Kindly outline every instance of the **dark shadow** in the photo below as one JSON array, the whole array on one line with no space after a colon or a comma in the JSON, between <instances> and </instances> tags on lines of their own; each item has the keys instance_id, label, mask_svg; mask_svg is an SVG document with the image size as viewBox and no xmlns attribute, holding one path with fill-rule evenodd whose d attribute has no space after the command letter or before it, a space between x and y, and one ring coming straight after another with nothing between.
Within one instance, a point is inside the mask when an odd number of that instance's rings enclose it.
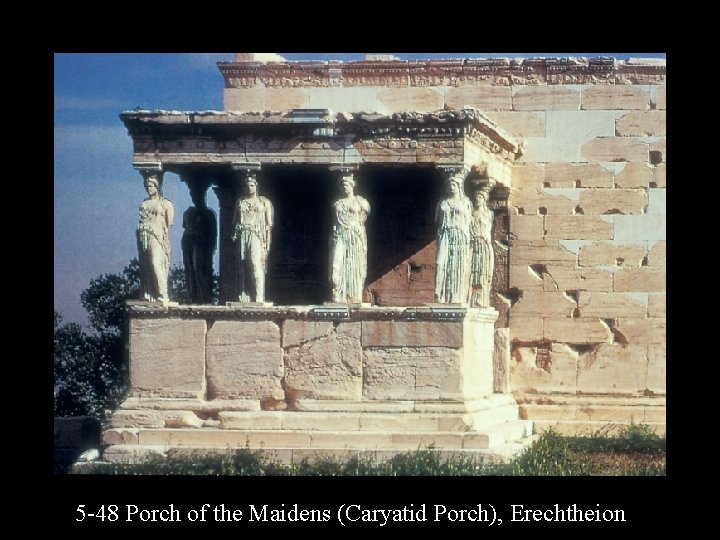
<instances>
[{"instance_id":1,"label":"dark shadow","mask_svg":"<svg viewBox=\"0 0 720 540\"><path fill-rule=\"evenodd\" d=\"M271 249L269 255L266 282L266 299L278 305L297 305L321 303L329 299L328 263L331 205L337 189L327 166L293 165L267 165L263 167L260 194L270 199L274 207L275 215Z\"/></svg>"},{"instance_id":2,"label":"dark shadow","mask_svg":"<svg viewBox=\"0 0 720 540\"><path fill-rule=\"evenodd\" d=\"M367 166L361 168L358 177L357 193L367 198L371 206L371 213L367 221L368 245L368 274L366 283L371 283L431 243L435 238L434 214L436 205L443 193L443 186L440 174L436 169L416 167L393 167Z\"/></svg>"}]
</instances>

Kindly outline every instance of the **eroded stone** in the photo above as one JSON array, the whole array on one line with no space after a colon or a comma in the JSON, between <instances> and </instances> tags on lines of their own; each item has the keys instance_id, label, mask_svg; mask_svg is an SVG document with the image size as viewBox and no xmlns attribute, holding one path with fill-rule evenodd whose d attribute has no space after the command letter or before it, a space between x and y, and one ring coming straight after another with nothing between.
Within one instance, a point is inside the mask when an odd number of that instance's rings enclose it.
<instances>
[{"instance_id":1,"label":"eroded stone","mask_svg":"<svg viewBox=\"0 0 720 540\"><path fill-rule=\"evenodd\" d=\"M275 323L267 321L216 321L208 331L207 342L207 368L208 398L213 399L285 399L281 382L284 372L279 328Z\"/></svg>"}]
</instances>

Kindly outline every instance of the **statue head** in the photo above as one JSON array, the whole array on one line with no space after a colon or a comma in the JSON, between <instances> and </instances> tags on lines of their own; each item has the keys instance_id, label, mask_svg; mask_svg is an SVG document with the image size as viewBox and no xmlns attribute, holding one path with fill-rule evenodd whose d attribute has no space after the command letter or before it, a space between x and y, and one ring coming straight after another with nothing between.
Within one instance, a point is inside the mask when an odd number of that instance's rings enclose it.
<instances>
[{"instance_id":1,"label":"statue head","mask_svg":"<svg viewBox=\"0 0 720 540\"><path fill-rule=\"evenodd\" d=\"M353 175L349 174L348 175L344 175L340 177L339 182L340 187L343 192L347 195L352 195L356 186L356 182L354 179Z\"/></svg>"},{"instance_id":2,"label":"statue head","mask_svg":"<svg viewBox=\"0 0 720 540\"><path fill-rule=\"evenodd\" d=\"M463 183L464 179L463 179L462 175L452 175L446 182L446 186L449 193L453 195L462 191Z\"/></svg>"},{"instance_id":3,"label":"statue head","mask_svg":"<svg viewBox=\"0 0 720 540\"><path fill-rule=\"evenodd\" d=\"M206 196L207 185L195 183L192 183L189 188L191 199L193 203L196 207L205 207L206 205L205 194Z\"/></svg>"},{"instance_id":4,"label":"statue head","mask_svg":"<svg viewBox=\"0 0 720 540\"><path fill-rule=\"evenodd\" d=\"M257 177L255 173L248 173L244 181L245 182L246 190L249 195L256 195L257 193L258 182Z\"/></svg>"},{"instance_id":5,"label":"statue head","mask_svg":"<svg viewBox=\"0 0 720 540\"><path fill-rule=\"evenodd\" d=\"M144 185L148 195L152 196L156 194L161 195L161 184L159 174L155 172L149 172L145 177L144 181Z\"/></svg>"}]
</instances>

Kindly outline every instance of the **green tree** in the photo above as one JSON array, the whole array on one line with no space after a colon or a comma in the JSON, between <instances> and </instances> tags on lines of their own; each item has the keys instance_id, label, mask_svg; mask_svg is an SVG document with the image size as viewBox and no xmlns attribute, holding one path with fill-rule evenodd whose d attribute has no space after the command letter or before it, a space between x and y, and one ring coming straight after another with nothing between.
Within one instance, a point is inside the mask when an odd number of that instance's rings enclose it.
<instances>
[{"instance_id":1,"label":"green tree","mask_svg":"<svg viewBox=\"0 0 720 540\"><path fill-rule=\"evenodd\" d=\"M102 391L102 378L99 374L104 371L98 364L102 361L103 353L94 337L86 334L77 323L62 323L62 316L55 311L54 318L54 374L55 378L54 395L55 416L68 416L87 415L101 417L103 413L103 405L99 395Z\"/></svg>"},{"instance_id":2,"label":"green tree","mask_svg":"<svg viewBox=\"0 0 720 540\"><path fill-rule=\"evenodd\" d=\"M81 303L88 313L90 323L93 331L87 334L77 323L62 323L62 316L55 311L54 334L55 416L89 415L104 420L108 412L118 407L124 398L127 390L128 374L125 346L127 339L127 323L126 304L127 300L138 298L140 287L140 273L138 260L133 258L119 274L104 274L92 280L87 288L81 294ZM174 265L169 272L169 295L172 300L182 303L189 303L183 268ZM217 297L217 274L213 288Z\"/></svg>"}]
</instances>

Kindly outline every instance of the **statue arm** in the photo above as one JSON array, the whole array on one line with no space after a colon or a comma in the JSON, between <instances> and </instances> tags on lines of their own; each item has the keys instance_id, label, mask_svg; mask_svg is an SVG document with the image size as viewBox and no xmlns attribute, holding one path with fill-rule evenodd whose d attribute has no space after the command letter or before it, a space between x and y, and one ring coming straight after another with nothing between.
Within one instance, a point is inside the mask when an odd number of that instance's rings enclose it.
<instances>
[{"instance_id":1,"label":"statue arm","mask_svg":"<svg viewBox=\"0 0 720 540\"><path fill-rule=\"evenodd\" d=\"M369 214L371 210L369 203L365 198L359 196L358 198L360 203L361 209L367 214Z\"/></svg>"},{"instance_id":2,"label":"statue arm","mask_svg":"<svg viewBox=\"0 0 720 540\"><path fill-rule=\"evenodd\" d=\"M239 206L236 202L234 209L232 224L232 228L231 241L236 241L237 237L237 227L239 223Z\"/></svg>"},{"instance_id":3,"label":"statue arm","mask_svg":"<svg viewBox=\"0 0 720 540\"><path fill-rule=\"evenodd\" d=\"M265 213L265 221L266 225L265 232L265 238L266 250L270 250L271 238L271 231L274 224L274 209L272 205L268 199L264 199Z\"/></svg>"},{"instance_id":4,"label":"statue arm","mask_svg":"<svg viewBox=\"0 0 720 540\"><path fill-rule=\"evenodd\" d=\"M217 246L217 221L216 216L214 211L210 210L209 217L212 219L209 219L209 225L211 244L211 252L215 253Z\"/></svg>"},{"instance_id":5,"label":"statue arm","mask_svg":"<svg viewBox=\"0 0 720 540\"><path fill-rule=\"evenodd\" d=\"M370 206L368 202L364 197L358 196L358 201L360 206L361 212L361 223L365 223L366 219L370 212Z\"/></svg>"},{"instance_id":6,"label":"statue arm","mask_svg":"<svg viewBox=\"0 0 720 540\"><path fill-rule=\"evenodd\" d=\"M174 221L174 207L170 200L166 199L165 198L166 219L166 223L169 228L173 223Z\"/></svg>"}]
</instances>

